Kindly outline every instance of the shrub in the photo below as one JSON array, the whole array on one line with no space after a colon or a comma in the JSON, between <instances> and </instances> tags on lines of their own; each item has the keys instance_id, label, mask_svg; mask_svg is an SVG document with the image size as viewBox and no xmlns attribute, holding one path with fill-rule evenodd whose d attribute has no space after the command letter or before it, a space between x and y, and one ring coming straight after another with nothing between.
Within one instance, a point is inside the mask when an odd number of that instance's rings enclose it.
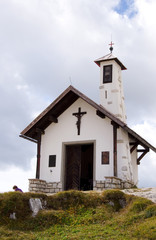
<instances>
[{"instance_id":1,"label":"shrub","mask_svg":"<svg viewBox=\"0 0 156 240\"><path fill-rule=\"evenodd\" d=\"M145 210L147 207L148 206L152 204L152 201L149 200L144 198L136 198L138 199L133 202L131 207L130 210L131 211L135 213L138 213Z\"/></svg>"},{"instance_id":2,"label":"shrub","mask_svg":"<svg viewBox=\"0 0 156 240\"><path fill-rule=\"evenodd\" d=\"M102 200L99 194L95 193L85 193L80 191L74 190L70 190L68 191L64 191L48 197L47 202L47 207L50 209L56 209L54 210L63 209L68 209L74 207L72 208L77 208L81 206L86 207L95 207L102 203Z\"/></svg>"},{"instance_id":3,"label":"shrub","mask_svg":"<svg viewBox=\"0 0 156 240\"><path fill-rule=\"evenodd\" d=\"M71 191L66 191L58 193L54 195L48 197L47 202L47 206L48 208L57 210L58 209L67 209L72 207L76 207L82 205L84 205L83 204L85 200L85 193L79 191L73 190L69 190Z\"/></svg>"},{"instance_id":4,"label":"shrub","mask_svg":"<svg viewBox=\"0 0 156 240\"><path fill-rule=\"evenodd\" d=\"M103 204L103 199L101 195L96 192L92 192L88 193L84 193L86 194L84 203L84 207L88 207L86 208L90 207L94 208L102 204Z\"/></svg>"},{"instance_id":5,"label":"shrub","mask_svg":"<svg viewBox=\"0 0 156 240\"><path fill-rule=\"evenodd\" d=\"M126 196L122 191L118 190L114 189L116 190L105 190L102 194L104 203L106 203L113 206L113 207L115 211L119 211L122 208L126 206Z\"/></svg>"},{"instance_id":6,"label":"shrub","mask_svg":"<svg viewBox=\"0 0 156 240\"><path fill-rule=\"evenodd\" d=\"M156 204L151 204L153 205L150 205L146 208L145 213L145 218L147 218L151 217L156 216Z\"/></svg>"},{"instance_id":7,"label":"shrub","mask_svg":"<svg viewBox=\"0 0 156 240\"><path fill-rule=\"evenodd\" d=\"M0 215L3 216L8 216L8 217L14 212L16 213L16 217L22 219L20 218L25 218L31 214L32 213L30 209L29 203L29 199L32 198L40 198L42 202L46 201L47 196L44 194L25 193L17 192L8 192L6 193L0 194Z\"/></svg>"},{"instance_id":8,"label":"shrub","mask_svg":"<svg viewBox=\"0 0 156 240\"><path fill-rule=\"evenodd\" d=\"M17 192L10 192L6 193L5 192L2 196L1 194L0 214L3 216L8 216L8 217L14 212L15 212L17 217L23 217L29 215L31 211L29 207L29 199L23 193Z\"/></svg>"}]
</instances>

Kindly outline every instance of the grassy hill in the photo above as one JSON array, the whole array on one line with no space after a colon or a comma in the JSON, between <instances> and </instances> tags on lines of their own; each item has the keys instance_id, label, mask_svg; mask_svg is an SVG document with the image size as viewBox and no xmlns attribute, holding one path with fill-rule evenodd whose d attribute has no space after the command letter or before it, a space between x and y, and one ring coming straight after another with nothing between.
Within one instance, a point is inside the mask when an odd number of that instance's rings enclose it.
<instances>
[{"instance_id":1,"label":"grassy hill","mask_svg":"<svg viewBox=\"0 0 156 240\"><path fill-rule=\"evenodd\" d=\"M72 240L81 239L86 240L84 239L134 240L139 239L156 240L156 205L149 200L133 196L127 195L118 190L106 190L100 194L93 192L87 193L76 191L68 191L49 196L42 194L12 192L0 194L0 239L15 239L20 240L27 239L31 240L66 239ZM29 198L40 198L44 207L44 209L39 212L36 217L32 217L32 213L29 206ZM16 220L8 218L12 212L16 212Z\"/></svg>"}]
</instances>

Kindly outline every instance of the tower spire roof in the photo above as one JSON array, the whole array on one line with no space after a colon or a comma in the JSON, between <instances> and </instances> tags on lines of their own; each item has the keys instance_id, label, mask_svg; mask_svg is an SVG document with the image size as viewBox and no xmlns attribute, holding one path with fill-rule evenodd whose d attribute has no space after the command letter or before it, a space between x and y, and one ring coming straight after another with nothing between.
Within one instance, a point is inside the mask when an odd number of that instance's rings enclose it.
<instances>
[{"instance_id":1,"label":"tower spire roof","mask_svg":"<svg viewBox=\"0 0 156 240\"><path fill-rule=\"evenodd\" d=\"M95 60L94 62L100 67L100 62L114 60L115 61L120 65L121 69L122 70L126 70L127 69L117 57L112 54L112 52L102 57Z\"/></svg>"}]
</instances>

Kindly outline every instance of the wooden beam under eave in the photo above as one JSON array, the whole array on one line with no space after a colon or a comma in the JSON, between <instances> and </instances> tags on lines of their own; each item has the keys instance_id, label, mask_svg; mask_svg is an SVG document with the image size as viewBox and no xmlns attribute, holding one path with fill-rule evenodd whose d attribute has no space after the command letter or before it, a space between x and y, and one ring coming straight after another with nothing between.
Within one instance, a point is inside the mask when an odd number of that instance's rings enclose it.
<instances>
[{"instance_id":1,"label":"wooden beam under eave","mask_svg":"<svg viewBox=\"0 0 156 240\"><path fill-rule=\"evenodd\" d=\"M45 131L43 129L37 128L35 130L36 132L41 134L45 134Z\"/></svg>"},{"instance_id":2,"label":"wooden beam under eave","mask_svg":"<svg viewBox=\"0 0 156 240\"><path fill-rule=\"evenodd\" d=\"M96 109L96 113L100 118L104 119L105 117L105 113L104 115L101 111L97 110Z\"/></svg>"},{"instance_id":3,"label":"wooden beam under eave","mask_svg":"<svg viewBox=\"0 0 156 240\"><path fill-rule=\"evenodd\" d=\"M145 149L137 149L137 152L145 152L147 150Z\"/></svg>"},{"instance_id":4,"label":"wooden beam under eave","mask_svg":"<svg viewBox=\"0 0 156 240\"><path fill-rule=\"evenodd\" d=\"M130 150L130 154L131 153L136 149L139 144L140 143L136 142L134 144L133 142L133 146ZM130 145L132 145L132 144L131 142Z\"/></svg>"},{"instance_id":5,"label":"wooden beam under eave","mask_svg":"<svg viewBox=\"0 0 156 240\"><path fill-rule=\"evenodd\" d=\"M136 140L135 142L131 142L128 144L132 145L136 144Z\"/></svg>"},{"instance_id":6,"label":"wooden beam under eave","mask_svg":"<svg viewBox=\"0 0 156 240\"><path fill-rule=\"evenodd\" d=\"M48 115L48 120L55 123L58 123L58 119L52 115L50 115L49 117Z\"/></svg>"},{"instance_id":7,"label":"wooden beam under eave","mask_svg":"<svg viewBox=\"0 0 156 240\"><path fill-rule=\"evenodd\" d=\"M143 151L142 149L142 154L140 156L137 160L137 165L140 165L140 162L143 157L147 154L148 151L149 153L149 148L148 148Z\"/></svg>"}]
</instances>

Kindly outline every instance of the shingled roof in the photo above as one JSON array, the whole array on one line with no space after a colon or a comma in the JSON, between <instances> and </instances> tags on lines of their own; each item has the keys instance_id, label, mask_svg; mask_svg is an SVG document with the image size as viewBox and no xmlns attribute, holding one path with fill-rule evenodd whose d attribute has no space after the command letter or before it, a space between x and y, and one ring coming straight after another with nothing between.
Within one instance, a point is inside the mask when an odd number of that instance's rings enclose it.
<instances>
[{"instance_id":1,"label":"shingled roof","mask_svg":"<svg viewBox=\"0 0 156 240\"><path fill-rule=\"evenodd\" d=\"M83 99L85 101L89 104L96 109L98 115L105 116L109 118L113 123L127 131L129 135L133 138L136 143L142 146L146 149L151 149L155 152L156 152L156 148L154 147L139 135L131 129L123 122L116 117L111 113L104 108L103 106L96 103L85 95L72 86L70 86L54 101L37 117L21 132L20 137L22 137L32 141L37 142L38 138L38 133L39 131L43 131L53 122L57 122L58 117L69 107L79 98Z\"/></svg>"}]
</instances>

